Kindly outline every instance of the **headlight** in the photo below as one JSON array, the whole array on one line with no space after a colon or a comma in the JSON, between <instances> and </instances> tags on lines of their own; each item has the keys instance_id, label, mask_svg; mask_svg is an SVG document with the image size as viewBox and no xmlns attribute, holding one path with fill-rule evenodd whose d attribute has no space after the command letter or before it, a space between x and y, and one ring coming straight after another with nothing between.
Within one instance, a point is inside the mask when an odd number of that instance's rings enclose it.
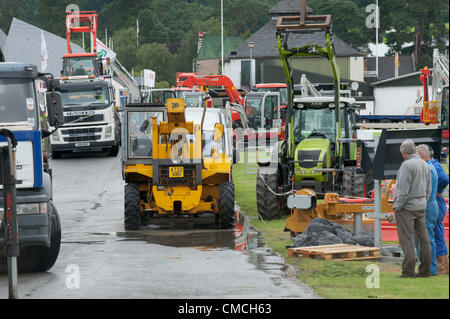
<instances>
[{"instance_id":1,"label":"headlight","mask_svg":"<svg viewBox=\"0 0 450 319\"><path fill-rule=\"evenodd\" d=\"M17 205L17 214L23 215L26 214L43 214L47 213L47 203L33 203L31 204L23 204Z\"/></svg>"},{"instance_id":2,"label":"headlight","mask_svg":"<svg viewBox=\"0 0 450 319\"><path fill-rule=\"evenodd\" d=\"M59 132L57 131L55 132L51 135L50 136L51 140L53 140L55 142L59 142L60 140Z\"/></svg>"},{"instance_id":3,"label":"headlight","mask_svg":"<svg viewBox=\"0 0 450 319\"><path fill-rule=\"evenodd\" d=\"M107 138L111 137L112 133L112 128L111 126L107 126L105 129L105 138Z\"/></svg>"}]
</instances>

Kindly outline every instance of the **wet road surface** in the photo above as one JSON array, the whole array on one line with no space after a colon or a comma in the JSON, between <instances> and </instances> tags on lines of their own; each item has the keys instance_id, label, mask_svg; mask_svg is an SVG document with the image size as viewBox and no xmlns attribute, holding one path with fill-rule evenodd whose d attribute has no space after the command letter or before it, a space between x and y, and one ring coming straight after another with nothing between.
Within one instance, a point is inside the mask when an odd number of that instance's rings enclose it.
<instances>
[{"instance_id":1,"label":"wet road surface","mask_svg":"<svg viewBox=\"0 0 450 319\"><path fill-rule=\"evenodd\" d=\"M52 160L54 200L60 216L62 229L62 242L59 256L55 265L47 273L19 274L19 298L209 298L216 299L239 298L318 298L311 289L295 279L293 271L284 265L283 260L274 254L260 242L256 232L249 227L247 219L240 214L236 230L216 230L211 223L212 216L205 215L198 218L181 218L166 220L158 219L138 231L123 231L123 186L120 157L112 158L100 153L87 155L70 155L58 160ZM0 274L0 298L8 298L7 274Z\"/></svg>"}]
</instances>

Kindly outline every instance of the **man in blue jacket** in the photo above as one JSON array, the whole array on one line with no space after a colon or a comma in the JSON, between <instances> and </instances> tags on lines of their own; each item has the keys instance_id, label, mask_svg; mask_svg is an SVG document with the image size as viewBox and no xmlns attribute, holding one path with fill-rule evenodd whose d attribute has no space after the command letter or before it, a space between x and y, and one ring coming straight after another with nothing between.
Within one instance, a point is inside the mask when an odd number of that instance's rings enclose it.
<instances>
[{"instance_id":1,"label":"man in blue jacket","mask_svg":"<svg viewBox=\"0 0 450 319\"><path fill-rule=\"evenodd\" d=\"M436 170L434 166L431 161L431 155L428 145L422 144L417 147L417 152L420 158L425 161L429 165L431 174L431 194L426 207L426 226L429 239L431 247L431 260L430 275L434 276L438 275L437 269L436 252L435 235L434 230L436 226L439 213L438 205L437 204L436 199L438 180L438 175Z\"/></svg>"},{"instance_id":2,"label":"man in blue jacket","mask_svg":"<svg viewBox=\"0 0 450 319\"><path fill-rule=\"evenodd\" d=\"M449 183L449 178L443 169L441 165L437 159L433 159L433 152L431 148L431 161L436 169L438 176L437 196L436 199L438 205L439 211L437 222L435 229L434 228L436 247L436 257L437 261L438 273L441 274L449 273L449 266L448 251L444 234L444 228L443 221L447 213L447 208L444 196L444 191Z\"/></svg>"}]
</instances>

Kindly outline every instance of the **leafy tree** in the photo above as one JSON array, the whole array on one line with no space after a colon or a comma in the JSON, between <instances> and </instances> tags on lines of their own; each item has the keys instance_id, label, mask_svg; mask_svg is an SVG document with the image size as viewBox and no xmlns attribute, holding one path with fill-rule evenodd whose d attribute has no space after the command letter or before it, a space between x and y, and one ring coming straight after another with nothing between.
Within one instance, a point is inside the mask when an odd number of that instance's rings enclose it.
<instances>
[{"instance_id":1,"label":"leafy tree","mask_svg":"<svg viewBox=\"0 0 450 319\"><path fill-rule=\"evenodd\" d=\"M308 1L308 5L313 9L313 14L332 14L332 29L334 34L342 40L356 48L365 49L370 41L375 38L375 33L372 29L368 29L365 24L366 16L365 7L360 7L354 2L366 3L363 1L339 0L315 0L311 1Z\"/></svg>"},{"instance_id":2,"label":"leafy tree","mask_svg":"<svg viewBox=\"0 0 450 319\"><path fill-rule=\"evenodd\" d=\"M382 0L380 3L381 28L384 32L386 39L386 44L392 48L390 52L414 53L417 68L426 65L431 65L432 61L432 48L436 47L441 49L445 49L445 42L448 41L448 11L449 5L448 1L434 0L418 0L414 1L402 0ZM442 12L447 12L446 18L442 17ZM408 47L404 45L409 43L413 45Z\"/></svg>"},{"instance_id":3,"label":"leafy tree","mask_svg":"<svg viewBox=\"0 0 450 319\"><path fill-rule=\"evenodd\" d=\"M148 44L145 44L139 47L137 51L137 56L138 62L137 69L141 70L144 69L149 69L153 70L156 74L156 78L159 81L166 81L172 84L175 84L175 80L176 72L174 65L175 61L175 56L169 52L168 48L164 44L156 43L152 43Z\"/></svg>"},{"instance_id":4,"label":"leafy tree","mask_svg":"<svg viewBox=\"0 0 450 319\"><path fill-rule=\"evenodd\" d=\"M4 0L0 0L0 27L6 34L8 31L13 17L23 20L30 23L33 21L34 17L35 8L33 3L30 3L30 0L20 0L14 1Z\"/></svg>"},{"instance_id":5,"label":"leafy tree","mask_svg":"<svg viewBox=\"0 0 450 319\"><path fill-rule=\"evenodd\" d=\"M114 51L117 55L117 58L120 62L127 70L131 71L132 68L136 67L137 63L137 55L136 32L134 28L128 28L115 32L112 38L114 43Z\"/></svg>"}]
</instances>

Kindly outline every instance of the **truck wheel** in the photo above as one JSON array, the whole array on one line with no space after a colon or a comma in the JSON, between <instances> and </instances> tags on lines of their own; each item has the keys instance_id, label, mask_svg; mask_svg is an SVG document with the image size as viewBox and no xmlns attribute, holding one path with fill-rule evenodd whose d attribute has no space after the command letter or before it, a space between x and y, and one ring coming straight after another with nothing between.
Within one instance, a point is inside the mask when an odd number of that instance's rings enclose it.
<instances>
[{"instance_id":1,"label":"truck wheel","mask_svg":"<svg viewBox=\"0 0 450 319\"><path fill-rule=\"evenodd\" d=\"M62 155L62 153L57 151L52 151L51 154L51 158L54 159L60 159Z\"/></svg>"},{"instance_id":2,"label":"truck wheel","mask_svg":"<svg viewBox=\"0 0 450 319\"><path fill-rule=\"evenodd\" d=\"M50 203L52 214L50 215L51 221L51 232L50 247L43 247L42 252L42 257L36 269L37 272L44 272L50 269L55 263L59 254L61 241L61 226L59 216L56 208L52 201Z\"/></svg>"},{"instance_id":3,"label":"truck wheel","mask_svg":"<svg viewBox=\"0 0 450 319\"><path fill-rule=\"evenodd\" d=\"M219 189L220 196L219 201L219 212L216 216L216 223L220 229L225 229L233 227L235 222L235 203L234 188L234 184L229 182L225 182L220 184Z\"/></svg>"},{"instance_id":4,"label":"truck wheel","mask_svg":"<svg viewBox=\"0 0 450 319\"><path fill-rule=\"evenodd\" d=\"M32 245L34 246L25 246L20 249L20 254L17 259L18 272L23 273L29 273L36 272L41 260L44 253L44 246L38 246Z\"/></svg>"},{"instance_id":5,"label":"truck wheel","mask_svg":"<svg viewBox=\"0 0 450 319\"><path fill-rule=\"evenodd\" d=\"M116 143L118 144L112 146L108 153L108 156L112 157L116 157L119 151L119 143Z\"/></svg>"},{"instance_id":6,"label":"truck wheel","mask_svg":"<svg viewBox=\"0 0 450 319\"><path fill-rule=\"evenodd\" d=\"M278 201L277 196L272 193L267 187L268 186L272 191L277 192L278 179L276 170L267 174L261 173L261 176L258 172L257 177L257 183L256 187L257 195L257 209L259 218L269 220L275 219L280 217L279 205Z\"/></svg>"},{"instance_id":7,"label":"truck wheel","mask_svg":"<svg viewBox=\"0 0 450 319\"><path fill-rule=\"evenodd\" d=\"M124 220L124 224L125 230L139 230L141 224L140 207L140 199L139 184L132 183L125 185L125 205Z\"/></svg>"},{"instance_id":8,"label":"truck wheel","mask_svg":"<svg viewBox=\"0 0 450 319\"><path fill-rule=\"evenodd\" d=\"M365 197L366 193L367 193L365 185L366 181L365 174L358 174L355 167L346 167L344 169L342 183L342 192L345 197L345 195L350 196Z\"/></svg>"}]
</instances>

